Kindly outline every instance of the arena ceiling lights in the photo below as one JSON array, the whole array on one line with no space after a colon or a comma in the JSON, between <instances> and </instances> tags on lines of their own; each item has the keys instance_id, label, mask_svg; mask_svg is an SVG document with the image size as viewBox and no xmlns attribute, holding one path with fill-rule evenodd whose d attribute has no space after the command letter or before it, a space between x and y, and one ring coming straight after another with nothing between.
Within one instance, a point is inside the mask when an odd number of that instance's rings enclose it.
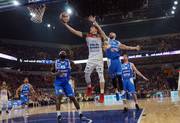
<instances>
[{"instance_id":1,"label":"arena ceiling lights","mask_svg":"<svg viewBox=\"0 0 180 123\"><path fill-rule=\"evenodd\" d=\"M14 57L6 54L0 53L0 58L1 58L9 60L17 61L17 58Z\"/></svg>"},{"instance_id":2,"label":"arena ceiling lights","mask_svg":"<svg viewBox=\"0 0 180 123\"><path fill-rule=\"evenodd\" d=\"M173 7L172 5L171 14L175 15L174 14L176 13L176 9L178 4L178 0L175 0L174 3Z\"/></svg>"}]
</instances>

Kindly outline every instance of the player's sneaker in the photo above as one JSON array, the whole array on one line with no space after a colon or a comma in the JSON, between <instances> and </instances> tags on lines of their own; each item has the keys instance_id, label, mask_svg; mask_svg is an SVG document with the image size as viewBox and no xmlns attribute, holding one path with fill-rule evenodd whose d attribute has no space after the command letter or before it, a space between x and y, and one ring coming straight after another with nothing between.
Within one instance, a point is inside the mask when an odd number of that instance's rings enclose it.
<instances>
[{"instance_id":1,"label":"player's sneaker","mask_svg":"<svg viewBox=\"0 0 180 123\"><path fill-rule=\"evenodd\" d=\"M116 100L119 101L120 100L120 96L119 93L116 93Z\"/></svg>"},{"instance_id":2,"label":"player's sneaker","mask_svg":"<svg viewBox=\"0 0 180 123\"><path fill-rule=\"evenodd\" d=\"M62 116L60 115L58 116L57 117L58 123L61 123L62 119Z\"/></svg>"},{"instance_id":3,"label":"player's sneaker","mask_svg":"<svg viewBox=\"0 0 180 123\"><path fill-rule=\"evenodd\" d=\"M6 111L7 115L9 112L7 109Z\"/></svg>"},{"instance_id":4,"label":"player's sneaker","mask_svg":"<svg viewBox=\"0 0 180 123\"><path fill-rule=\"evenodd\" d=\"M85 121L89 123L90 119L86 118L88 117L83 116L82 112L80 115L79 113L79 117L81 121Z\"/></svg>"},{"instance_id":5,"label":"player's sneaker","mask_svg":"<svg viewBox=\"0 0 180 123\"><path fill-rule=\"evenodd\" d=\"M104 94L100 94L99 97L100 97L99 100L100 103L104 103Z\"/></svg>"},{"instance_id":6,"label":"player's sneaker","mask_svg":"<svg viewBox=\"0 0 180 123\"><path fill-rule=\"evenodd\" d=\"M2 114L2 111L0 111L0 114Z\"/></svg>"},{"instance_id":7,"label":"player's sneaker","mask_svg":"<svg viewBox=\"0 0 180 123\"><path fill-rule=\"evenodd\" d=\"M121 93L121 95L125 95L126 93L126 91L122 90Z\"/></svg>"},{"instance_id":8,"label":"player's sneaker","mask_svg":"<svg viewBox=\"0 0 180 123\"><path fill-rule=\"evenodd\" d=\"M92 94L93 88L91 87L87 87L86 94L88 96L92 96Z\"/></svg>"},{"instance_id":9,"label":"player's sneaker","mask_svg":"<svg viewBox=\"0 0 180 123\"><path fill-rule=\"evenodd\" d=\"M138 104L135 104L136 109L139 110L140 110L140 108Z\"/></svg>"},{"instance_id":10,"label":"player's sneaker","mask_svg":"<svg viewBox=\"0 0 180 123\"><path fill-rule=\"evenodd\" d=\"M120 95L123 100L126 100L127 98L127 93L124 91L122 91Z\"/></svg>"},{"instance_id":11,"label":"player's sneaker","mask_svg":"<svg viewBox=\"0 0 180 123\"><path fill-rule=\"evenodd\" d=\"M82 113L80 114L79 115L80 120L85 121L83 120L87 120L88 119L84 116L83 115Z\"/></svg>"},{"instance_id":12,"label":"player's sneaker","mask_svg":"<svg viewBox=\"0 0 180 123\"><path fill-rule=\"evenodd\" d=\"M83 114L81 114L83 113L79 114L79 118L82 119L83 118Z\"/></svg>"},{"instance_id":13,"label":"player's sneaker","mask_svg":"<svg viewBox=\"0 0 180 123\"><path fill-rule=\"evenodd\" d=\"M123 111L125 114L128 110L128 108L126 107L124 107Z\"/></svg>"}]
</instances>

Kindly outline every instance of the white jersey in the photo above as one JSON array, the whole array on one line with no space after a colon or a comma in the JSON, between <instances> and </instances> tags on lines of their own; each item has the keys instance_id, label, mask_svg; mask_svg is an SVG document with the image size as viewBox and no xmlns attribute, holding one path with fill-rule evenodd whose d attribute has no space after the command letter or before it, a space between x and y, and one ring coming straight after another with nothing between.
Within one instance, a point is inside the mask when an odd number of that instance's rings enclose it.
<instances>
[{"instance_id":1,"label":"white jersey","mask_svg":"<svg viewBox=\"0 0 180 123\"><path fill-rule=\"evenodd\" d=\"M1 101L7 101L8 99L8 90L6 88L2 88L0 93Z\"/></svg>"},{"instance_id":2,"label":"white jersey","mask_svg":"<svg viewBox=\"0 0 180 123\"><path fill-rule=\"evenodd\" d=\"M96 60L103 60L103 56L102 45L102 41L100 37L96 37L91 35L92 34L87 34L86 38L87 46L88 44L89 54L89 59Z\"/></svg>"}]
</instances>

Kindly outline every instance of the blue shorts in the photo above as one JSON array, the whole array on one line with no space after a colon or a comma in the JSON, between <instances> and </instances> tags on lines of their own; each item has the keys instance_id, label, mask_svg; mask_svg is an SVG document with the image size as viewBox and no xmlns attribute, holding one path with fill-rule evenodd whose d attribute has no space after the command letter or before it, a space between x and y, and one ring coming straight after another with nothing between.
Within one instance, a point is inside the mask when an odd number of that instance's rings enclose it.
<instances>
[{"instance_id":1,"label":"blue shorts","mask_svg":"<svg viewBox=\"0 0 180 123\"><path fill-rule=\"evenodd\" d=\"M135 93L135 87L134 83L133 78L129 78L131 79L123 79L123 87L124 91L127 91L131 93Z\"/></svg>"},{"instance_id":2,"label":"blue shorts","mask_svg":"<svg viewBox=\"0 0 180 123\"><path fill-rule=\"evenodd\" d=\"M112 59L110 60L109 69L108 67L109 74L111 78L115 78L117 75L121 75L122 74L121 63L120 59L118 58L116 59Z\"/></svg>"},{"instance_id":3,"label":"blue shorts","mask_svg":"<svg viewBox=\"0 0 180 123\"><path fill-rule=\"evenodd\" d=\"M21 94L20 96L21 104L24 105L29 103L29 97L27 95Z\"/></svg>"},{"instance_id":4,"label":"blue shorts","mask_svg":"<svg viewBox=\"0 0 180 123\"><path fill-rule=\"evenodd\" d=\"M68 81L64 81L64 82L60 80L55 80L54 84L55 82L54 86L55 90L55 95L58 96L63 94L64 96L64 94L69 97L71 96L75 96L74 92L71 86Z\"/></svg>"}]
</instances>

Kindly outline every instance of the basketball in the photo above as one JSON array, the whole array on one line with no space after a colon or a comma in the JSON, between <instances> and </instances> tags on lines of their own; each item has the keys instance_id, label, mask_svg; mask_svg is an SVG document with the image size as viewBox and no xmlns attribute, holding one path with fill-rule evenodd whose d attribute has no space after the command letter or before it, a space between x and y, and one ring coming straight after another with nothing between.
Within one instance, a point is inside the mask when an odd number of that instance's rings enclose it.
<instances>
[{"instance_id":1,"label":"basketball","mask_svg":"<svg viewBox=\"0 0 180 123\"><path fill-rule=\"evenodd\" d=\"M65 23L69 22L70 18L70 16L67 12L63 12L59 15L61 16L59 17L62 22Z\"/></svg>"}]
</instances>

